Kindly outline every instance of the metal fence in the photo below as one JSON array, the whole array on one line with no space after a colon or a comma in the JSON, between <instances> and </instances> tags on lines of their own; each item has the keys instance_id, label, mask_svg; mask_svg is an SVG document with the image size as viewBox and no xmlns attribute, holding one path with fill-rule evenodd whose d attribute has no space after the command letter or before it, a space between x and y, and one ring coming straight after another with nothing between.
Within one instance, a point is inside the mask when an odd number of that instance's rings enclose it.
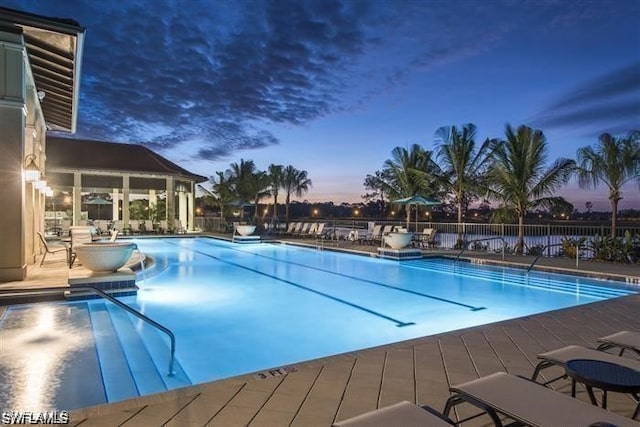
<instances>
[{"instance_id":1,"label":"metal fence","mask_svg":"<svg viewBox=\"0 0 640 427\"><path fill-rule=\"evenodd\" d=\"M479 250L495 252L512 251L517 243L518 233L518 224L463 223L411 222L409 226L409 231L421 233L425 228L433 228L436 232L437 247L441 249L461 249L463 245L468 245L469 250ZM589 258L593 255L589 248L592 241L595 237L611 236L611 227L606 225L524 224L524 254L539 255L548 257L561 255L563 249L561 245L563 241L582 241L580 248L580 257ZM406 227L406 221L369 221L349 219L334 220L308 219L303 222L327 222L327 229L336 229L371 230L374 224L401 226ZM221 218L201 218L196 218L196 225L205 231L220 232L231 232L230 226ZM640 235L640 226L628 226L618 225L616 234L622 238L627 230L633 235Z\"/></svg>"}]
</instances>

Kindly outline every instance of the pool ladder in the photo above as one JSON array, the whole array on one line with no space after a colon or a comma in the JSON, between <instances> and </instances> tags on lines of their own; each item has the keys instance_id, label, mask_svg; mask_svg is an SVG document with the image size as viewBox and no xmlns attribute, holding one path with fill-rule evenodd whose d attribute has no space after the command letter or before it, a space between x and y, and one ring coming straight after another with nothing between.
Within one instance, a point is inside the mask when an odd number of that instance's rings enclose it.
<instances>
[{"instance_id":1,"label":"pool ladder","mask_svg":"<svg viewBox=\"0 0 640 427\"><path fill-rule=\"evenodd\" d=\"M73 290L93 292L95 294L109 301L164 333L170 338L170 354L168 376L175 375L174 368L176 341L175 336L172 331L138 311L118 300L102 290L89 286L73 286ZM46 288L23 289L18 288L14 289L0 290L0 295L23 295L45 293L58 293L67 289L58 287L45 287Z\"/></svg>"},{"instance_id":2,"label":"pool ladder","mask_svg":"<svg viewBox=\"0 0 640 427\"><path fill-rule=\"evenodd\" d=\"M505 250L506 242L504 238L500 236L496 237L494 237L475 239L464 243L462 249L455 258L454 263L458 261L460 257L468 248L471 243L483 241L497 240L501 240L503 242L502 251L502 259L504 262L505 256Z\"/></svg>"}]
</instances>

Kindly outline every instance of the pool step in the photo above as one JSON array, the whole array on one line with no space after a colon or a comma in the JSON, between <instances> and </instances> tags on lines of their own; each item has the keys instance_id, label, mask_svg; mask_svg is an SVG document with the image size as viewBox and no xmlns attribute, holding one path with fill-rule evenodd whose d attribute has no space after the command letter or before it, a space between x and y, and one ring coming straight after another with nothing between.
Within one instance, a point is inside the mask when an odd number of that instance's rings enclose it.
<instances>
[{"instance_id":1,"label":"pool step","mask_svg":"<svg viewBox=\"0 0 640 427\"><path fill-rule=\"evenodd\" d=\"M168 375L170 356L170 343L169 339L164 333L134 317L128 316L139 332L142 341L147 349L150 356L161 377L165 387L168 390L193 385L184 371L178 360L174 360L173 371L173 375ZM135 302L128 304L134 309L141 311L140 307Z\"/></svg>"},{"instance_id":2,"label":"pool step","mask_svg":"<svg viewBox=\"0 0 640 427\"><path fill-rule=\"evenodd\" d=\"M104 302L87 303L87 304L93 330L106 396L108 402L117 401L139 396L138 390L131 374L129 366L123 349L115 329L109 312Z\"/></svg>"},{"instance_id":3,"label":"pool step","mask_svg":"<svg viewBox=\"0 0 640 427\"><path fill-rule=\"evenodd\" d=\"M635 292L625 289L617 289L567 281L559 278L541 277L539 273L521 274L504 270L498 270L492 267L473 267L463 263L448 263L436 262L428 260L406 262L404 265L414 268L418 268L451 275L451 274L464 275L464 276L503 284L533 288L572 294L578 294L585 296L596 298L608 298L628 295Z\"/></svg>"},{"instance_id":4,"label":"pool step","mask_svg":"<svg viewBox=\"0 0 640 427\"><path fill-rule=\"evenodd\" d=\"M108 304L107 307L128 363L130 371L140 394L145 395L165 391L167 388L160 373L148 351L146 346L136 328L132 322L131 317L126 311L112 304Z\"/></svg>"}]
</instances>

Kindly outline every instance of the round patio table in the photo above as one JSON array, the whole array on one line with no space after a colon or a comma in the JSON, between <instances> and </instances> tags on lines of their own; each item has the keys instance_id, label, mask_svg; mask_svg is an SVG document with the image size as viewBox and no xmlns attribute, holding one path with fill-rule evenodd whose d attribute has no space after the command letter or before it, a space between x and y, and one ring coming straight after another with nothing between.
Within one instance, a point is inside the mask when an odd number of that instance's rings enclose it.
<instances>
[{"instance_id":1,"label":"round patio table","mask_svg":"<svg viewBox=\"0 0 640 427\"><path fill-rule=\"evenodd\" d=\"M603 391L602 404L603 408L607 409L607 391L631 394L638 402L638 393L640 393L640 371L613 363L598 360L580 359L576 359L566 362L565 367L566 374L572 379L572 397L575 397L575 390L576 382L584 384L587 390L591 403L597 406L597 402L593 393L593 388L597 388ZM633 418L637 417L640 406L639 404L634 413Z\"/></svg>"}]
</instances>

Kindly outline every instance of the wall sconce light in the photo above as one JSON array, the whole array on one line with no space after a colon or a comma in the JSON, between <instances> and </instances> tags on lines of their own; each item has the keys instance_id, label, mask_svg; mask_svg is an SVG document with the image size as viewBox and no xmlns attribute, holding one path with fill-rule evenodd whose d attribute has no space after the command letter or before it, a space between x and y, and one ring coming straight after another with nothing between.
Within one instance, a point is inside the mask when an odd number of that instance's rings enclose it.
<instances>
[{"instance_id":1,"label":"wall sconce light","mask_svg":"<svg viewBox=\"0 0 640 427\"><path fill-rule=\"evenodd\" d=\"M44 193L47 187L47 181L45 180L38 180L40 181L36 181L34 185L36 189L37 189L42 193Z\"/></svg>"},{"instance_id":2,"label":"wall sconce light","mask_svg":"<svg viewBox=\"0 0 640 427\"><path fill-rule=\"evenodd\" d=\"M25 172L25 180L28 182L37 182L40 178L40 172L41 174L40 168L36 165L35 160L37 158L34 154L30 154L25 157L25 163L26 165L24 170Z\"/></svg>"}]
</instances>

